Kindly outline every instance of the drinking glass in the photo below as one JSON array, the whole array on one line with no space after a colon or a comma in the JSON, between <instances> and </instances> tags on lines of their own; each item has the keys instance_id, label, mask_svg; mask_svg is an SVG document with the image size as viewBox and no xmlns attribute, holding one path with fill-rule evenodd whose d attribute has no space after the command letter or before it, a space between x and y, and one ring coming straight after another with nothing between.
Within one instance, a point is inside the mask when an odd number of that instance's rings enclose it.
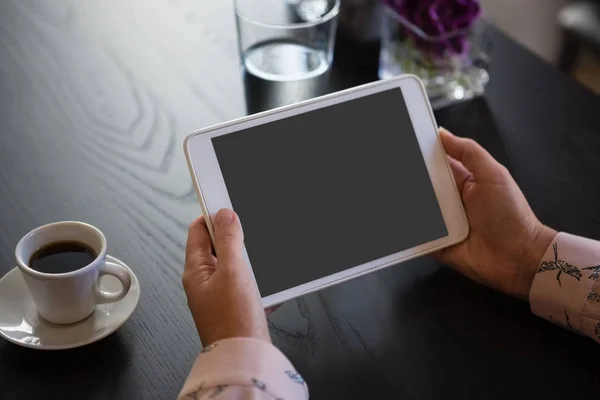
<instances>
[{"instance_id":1,"label":"drinking glass","mask_svg":"<svg viewBox=\"0 0 600 400\"><path fill-rule=\"evenodd\" d=\"M242 66L247 73L268 81L294 81L317 77L329 70L332 62L336 28L340 4L340 0L235 0L235 7L238 41Z\"/></svg>"}]
</instances>

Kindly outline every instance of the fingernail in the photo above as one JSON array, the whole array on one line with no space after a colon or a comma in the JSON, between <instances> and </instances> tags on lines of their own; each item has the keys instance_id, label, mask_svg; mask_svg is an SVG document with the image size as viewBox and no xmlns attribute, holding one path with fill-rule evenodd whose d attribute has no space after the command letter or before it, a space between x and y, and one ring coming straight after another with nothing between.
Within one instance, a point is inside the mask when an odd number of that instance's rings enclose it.
<instances>
[{"instance_id":1,"label":"fingernail","mask_svg":"<svg viewBox=\"0 0 600 400\"><path fill-rule=\"evenodd\" d=\"M443 132L449 135L454 136L449 130L444 127L441 126L440 125L438 130L440 133Z\"/></svg>"},{"instance_id":2,"label":"fingernail","mask_svg":"<svg viewBox=\"0 0 600 400\"><path fill-rule=\"evenodd\" d=\"M222 209L217 213L216 220L216 224L220 226L224 226L228 225L233 222L234 216L234 212L228 209Z\"/></svg>"}]
</instances>

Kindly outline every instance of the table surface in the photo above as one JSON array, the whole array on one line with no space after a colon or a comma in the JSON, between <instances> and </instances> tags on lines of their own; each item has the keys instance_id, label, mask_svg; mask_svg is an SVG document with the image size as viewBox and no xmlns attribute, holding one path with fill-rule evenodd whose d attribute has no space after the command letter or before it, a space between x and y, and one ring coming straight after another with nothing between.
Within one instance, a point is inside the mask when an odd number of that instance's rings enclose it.
<instances>
[{"instance_id":1,"label":"table surface","mask_svg":"<svg viewBox=\"0 0 600 400\"><path fill-rule=\"evenodd\" d=\"M187 225L200 212L182 154L182 139L192 130L246 114L231 2L202 0L140 1L66 1L55 2L8 0L0 4L0 276L13 268L13 249L19 238L33 227L56 220L84 220L101 228L108 238L110 253L128 262L141 280L142 297L134 316L115 334L91 346L63 352L41 352L18 347L0 339L0 399L168 399L176 396L200 347L180 282ZM600 388L600 346L531 315L527 304L477 285L428 258L421 258L286 303L269 320L273 341L308 379L313 399L391 398L414 399L478 398L591 398ZM511 170L540 219L556 228L600 240L600 129L597 124L600 99L491 28L492 49L491 82L485 97L437 112L438 123L460 134L475 138ZM374 78L372 71L334 75L342 87Z\"/></svg>"}]
</instances>

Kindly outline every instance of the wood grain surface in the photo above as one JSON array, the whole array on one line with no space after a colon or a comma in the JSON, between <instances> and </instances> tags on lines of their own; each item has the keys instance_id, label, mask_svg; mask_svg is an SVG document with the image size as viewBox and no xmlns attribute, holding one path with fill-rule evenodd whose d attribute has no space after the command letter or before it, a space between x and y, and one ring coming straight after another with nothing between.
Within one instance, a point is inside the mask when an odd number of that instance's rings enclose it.
<instances>
[{"instance_id":1,"label":"wood grain surface","mask_svg":"<svg viewBox=\"0 0 600 400\"><path fill-rule=\"evenodd\" d=\"M200 346L180 282L187 225L200 212L182 154L182 140L191 131L253 111L276 105L266 93L244 93L244 88L258 92L256 85L243 84L239 66L231 1L189 0L84 0L5 0L0 3L0 276L13 268L13 248L21 236L38 225L57 220L82 220L98 226L107 235L110 253L128 262L140 279L143 296L133 317L116 333L93 345L71 351L43 352L21 348L0 340L0 399L175 399ZM474 284L427 257L359 278L285 304L269 319L274 341L307 378L313 399L348 399L383 398L420 399L595 398L600 386L600 346L532 316L526 304ZM510 169L541 219L556 228L600 239L600 129L598 125L599 99L491 28L493 43L491 81L486 97L437 112L438 122L456 133L475 138ZM341 52L329 86L317 86L317 91L349 86L376 78L374 70L344 71Z\"/></svg>"}]
</instances>

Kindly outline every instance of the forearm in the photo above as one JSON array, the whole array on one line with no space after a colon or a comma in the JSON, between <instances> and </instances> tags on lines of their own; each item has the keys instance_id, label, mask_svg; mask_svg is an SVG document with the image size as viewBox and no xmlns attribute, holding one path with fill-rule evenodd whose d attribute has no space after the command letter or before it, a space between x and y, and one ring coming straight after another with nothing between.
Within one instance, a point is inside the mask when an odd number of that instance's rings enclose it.
<instances>
[{"instance_id":1,"label":"forearm","mask_svg":"<svg viewBox=\"0 0 600 400\"><path fill-rule=\"evenodd\" d=\"M574 331L590 337L600 343L600 242L564 233L560 233L555 236L545 253L533 279L529 295L532 312L541 317Z\"/></svg>"},{"instance_id":2,"label":"forearm","mask_svg":"<svg viewBox=\"0 0 600 400\"><path fill-rule=\"evenodd\" d=\"M180 394L179 399L268 399L304 400L308 398L308 389L301 376L295 370L290 362L280 351L267 341L249 338L233 338L220 341L204 349L197 359Z\"/></svg>"}]
</instances>

